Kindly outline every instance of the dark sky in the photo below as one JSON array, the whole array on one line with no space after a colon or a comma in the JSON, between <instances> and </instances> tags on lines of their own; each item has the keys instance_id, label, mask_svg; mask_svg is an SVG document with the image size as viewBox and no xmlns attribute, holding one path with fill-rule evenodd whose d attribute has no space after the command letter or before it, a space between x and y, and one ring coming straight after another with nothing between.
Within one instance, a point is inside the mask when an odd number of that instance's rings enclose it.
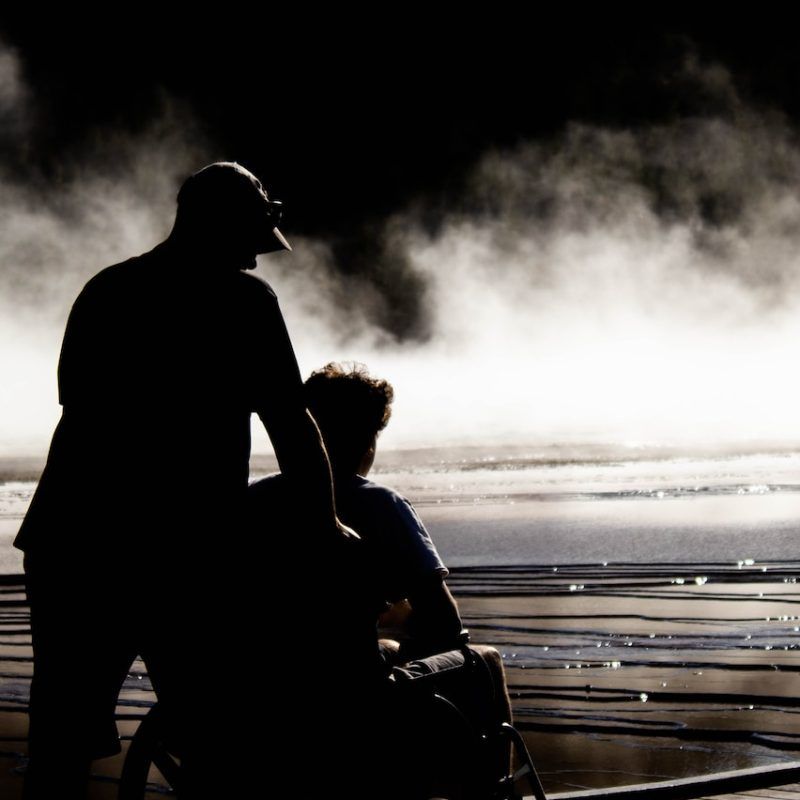
<instances>
[{"instance_id":1,"label":"dark sky","mask_svg":"<svg viewBox=\"0 0 800 800\"><path fill-rule=\"evenodd\" d=\"M488 13L435 22L410 15L399 22L388 9L378 18L362 16L257 22L242 17L172 25L170 30L124 16L78 23L49 20L46 29L29 21L0 21L0 35L18 50L37 101L37 142L30 155L47 170L97 128L115 126L133 130L157 113L164 94L187 103L222 156L240 161L263 176L276 194L291 203L293 229L322 234L354 230L372 215L382 215L420 193L456 193L465 168L490 144L508 144L523 138L553 136L566 121L578 119L620 126L705 111L706 98L673 79L687 53L728 66L748 100L778 106L794 117L800 115L800 56L793 34L713 25L672 30L624 30L590 21L577 32L564 24Z\"/></svg>"},{"instance_id":2,"label":"dark sky","mask_svg":"<svg viewBox=\"0 0 800 800\"><path fill-rule=\"evenodd\" d=\"M409 6L389 6L377 12L323 14L309 11L304 18L268 15L262 21L232 14L156 25L150 18L119 13L77 20L71 14L62 20L0 20L0 36L18 52L34 99L35 122L17 167L46 176L59 171L88 139L111 129L135 133L162 112L165 102L182 104L199 124L198 134L214 145L219 159L239 160L262 178L273 196L286 202L285 230L325 238L341 270L378 277L403 271L402 265L390 266L378 233L387 214L414 199L424 200L429 227L435 229L441 214L461 201L460 183L469 168L490 145L507 146L522 140L556 138L569 120L621 127L711 113L719 100L682 77L681 67L689 57L726 66L746 103L779 109L793 119L800 117L800 55L791 27L777 23L761 29L750 19L660 28L624 25L609 19L539 19L500 6L435 18ZM395 333L402 336L417 323L401 300Z\"/></svg>"}]
</instances>

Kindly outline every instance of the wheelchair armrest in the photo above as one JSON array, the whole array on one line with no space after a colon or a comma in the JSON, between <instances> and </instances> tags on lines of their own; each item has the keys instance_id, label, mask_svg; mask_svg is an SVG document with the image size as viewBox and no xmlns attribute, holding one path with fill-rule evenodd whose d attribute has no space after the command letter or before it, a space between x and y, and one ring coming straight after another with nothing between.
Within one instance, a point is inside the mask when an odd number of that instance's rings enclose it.
<instances>
[{"instance_id":1,"label":"wheelchair armrest","mask_svg":"<svg viewBox=\"0 0 800 800\"><path fill-rule=\"evenodd\" d=\"M470 636L468 629L462 628L456 639L456 646L454 649L460 650L464 656L465 660L465 663L472 665L473 667L479 663L480 659L476 652L469 648Z\"/></svg>"},{"instance_id":2,"label":"wheelchair armrest","mask_svg":"<svg viewBox=\"0 0 800 800\"><path fill-rule=\"evenodd\" d=\"M462 628L460 632L452 639L447 642L440 643L438 648L434 650L426 649L421 652L418 648L418 644L413 640L406 642L401 642L399 653L399 662L405 662L420 659L441 653L458 650L462 652L467 660L471 660L473 655L468 646L470 639L470 635L468 629Z\"/></svg>"},{"instance_id":3,"label":"wheelchair armrest","mask_svg":"<svg viewBox=\"0 0 800 800\"><path fill-rule=\"evenodd\" d=\"M459 649L463 654L467 663L474 663L475 659L475 653L469 648L470 636L469 632L466 628L462 628L456 639L455 649Z\"/></svg>"}]
</instances>

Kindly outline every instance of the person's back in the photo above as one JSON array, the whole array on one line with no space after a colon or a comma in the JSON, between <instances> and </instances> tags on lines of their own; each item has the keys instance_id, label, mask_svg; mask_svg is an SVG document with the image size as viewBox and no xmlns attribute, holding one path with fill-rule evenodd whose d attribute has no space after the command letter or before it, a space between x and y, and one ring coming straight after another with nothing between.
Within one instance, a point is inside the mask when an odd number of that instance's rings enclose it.
<instances>
[{"instance_id":1,"label":"person's back","mask_svg":"<svg viewBox=\"0 0 800 800\"><path fill-rule=\"evenodd\" d=\"M26 551L102 560L110 547L130 558L145 552L148 559L172 556L185 559L219 548L222 523L230 524L247 485L250 438L250 416L265 396L299 386L275 296L262 280L241 272L202 272L164 243L148 253L102 271L89 282L74 305L65 336L59 367L59 396L64 409L37 497L14 545ZM268 379L258 365L267 361L273 366ZM94 496L90 505L83 500L89 490ZM214 541L203 541L205 530Z\"/></svg>"}]
</instances>

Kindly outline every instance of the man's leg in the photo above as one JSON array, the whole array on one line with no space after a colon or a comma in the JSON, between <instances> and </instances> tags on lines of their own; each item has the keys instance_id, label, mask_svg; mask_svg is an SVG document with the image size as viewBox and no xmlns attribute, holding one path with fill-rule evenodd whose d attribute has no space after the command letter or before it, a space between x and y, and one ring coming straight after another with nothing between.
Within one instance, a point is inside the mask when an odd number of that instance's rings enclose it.
<instances>
[{"instance_id":1,"label":"man's leg","mask_svg":"<svg viewBox=\"0 0 800 800\"><path fill-rule=\"evenodd\" d=\"M508 691L504 667L501 654L495 647L489 645L471 644L470 648L482 659L492 680L494 690L493 703L494 712L498 723L506 722L511 724L513 720L511 703ZM501 769L508 773L512 771L512 748L507 739L497 738L496 760Z\"/></svg>"},{"instance_id":2,"label":"man's leg","mask_svg":"<svg viewBox=\"0 0 800 800\"><path fill-rule=\"evenodd\" d=\"M500 722L512 723L512 711L510 698L508 692L504 667L501 655L497 649L491 645L469 644L470 649L480 656L492 678L495 691L495 711Z\"/></svg>"},{"instance_id":3,"label":"man's leg","mask_svg":"<svg viewBox=\"0 0 800 800\"><path fill-rule=\"evenodd\" d=\"M148 600L149 611L141 632L140 652L162 711L168 739L181 763L179 799L184 800L208 800L238 795L237 790L251 766L251 755L243 745L253 734L248 730L240 729L236 718L244 713L241 692L243 679L240 655L230 618L231 610L224 598L217 595L218 583L205 580L200 588L184 576L178 584L166 587L162 581Z\"/></svg>"},{"instance_id":4,"label":"man's leg","mask_svg":"<svg viewBox=\"0 0 800 800\"><path fill-rule=\"evenodd\" d=\"M114 716L117 695L136 651L124 645L120 635L121 621L114 618L115 603L101 591L95 592L86 575L82 575L61 563L44 562L25 556L26 592L30 606L34 669L29 702L29 759L23 795L26 800L86 797L91 758L120 752Z\"/></svg>"}]
</instances>

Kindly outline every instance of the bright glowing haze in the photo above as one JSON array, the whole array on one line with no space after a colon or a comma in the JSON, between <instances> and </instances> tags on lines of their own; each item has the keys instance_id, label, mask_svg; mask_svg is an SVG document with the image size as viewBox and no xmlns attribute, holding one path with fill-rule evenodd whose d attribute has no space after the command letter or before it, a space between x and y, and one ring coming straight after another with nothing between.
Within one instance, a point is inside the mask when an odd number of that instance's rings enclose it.
<instances>
[{"instance_id":1,"label":"bright glowing haze","mask_svg":"<svg viewBox=\"0 0 800 800\"><path fill-rule=\"evenodd\" d=\"M429 341L394 342L365 312L376 296L363 284L338 278L324 242L289 236L295 251L263 257L258 270L277 290L304 374L329 360L360 360L396 385L395 415L382 441L392 447L453 443L582 440L675 442L800 441L800 377L800 151L796 132L778 116L767 116L743 107L723 70L695 75L729 98L730 112L722 116L688 119L666 126L612 131L578 124L567 127L556 141L526 143L512 150L486 152L466 182L464 199L434 236L424 232L425 199L386 220L385 235L428 283L423 297L431 334ZM121 137L84 154L66 183L46 188L20 183L0 161L0 455L44 453L57 417L55 370L66 313L83 282L102 267L149 249L164 237L172 224L176 188L187 173L225 155L185 140L192 121L169 112L139 138ZM29 98L12 53L3 50L0 60L0 111L3 136L24 136L23 118ZM256 451L267 448L265 436L257 436Z\"/></svg>"}]
</instances>

